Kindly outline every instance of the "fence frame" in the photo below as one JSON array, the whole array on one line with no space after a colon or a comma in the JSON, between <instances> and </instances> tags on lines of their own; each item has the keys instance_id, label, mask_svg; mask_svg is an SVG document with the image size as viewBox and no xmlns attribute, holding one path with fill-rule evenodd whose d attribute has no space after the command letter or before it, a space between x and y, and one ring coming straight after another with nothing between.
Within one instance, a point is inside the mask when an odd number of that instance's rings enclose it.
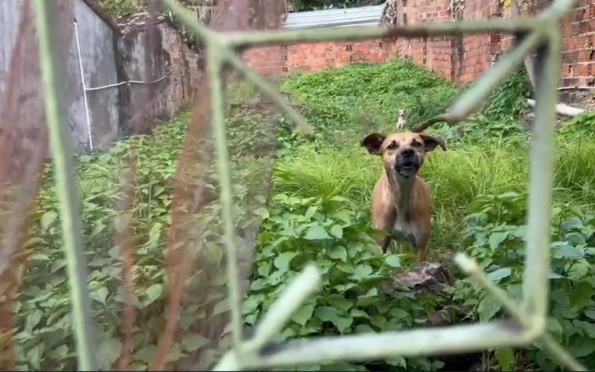
<instances>
[{"instance_id":1,"label":"fence frame","mask_svg":"<svg viewBox=\"0 0 595 372\"><path fill-rule=\"evenodd\" d=\"M167 6L183 24L204 40L207 48L207 70L211 88L212 120L221 186L220 198L225 226L228 283L231 313L233 346L214 370L236 370L341 360L353 361L401 356L408 357L452 352L477 351L501 347L519 347L535 343L546 349L563 365L572 370L586 370L547 334L550 226L553 177L553 152L556 94L559 73L561 41L560 18L574 7L575 0L557 0L537 17L420 24L401 27L352 27L289 31L261 31L218 33L199 23L194 15L174 0L163 0ZM535 71L537 75L535 116L531 141L531 153L526 255L523 287L525 296L522 304L516 303L501 289L491 283L475 261L460 252L454 261L491 295L500 301L509 314L511 319L466 325L404 331L292 340L273 344L270 338L281 331L291 316L319 285L320 273L314 265L308 266L290 285L259 323L252 338L245 340L242 334L241 302L238 278L236 239L232 221L231 185L224 116L222 70L229 66L254 85L296 123L299 130L310 132L311 128L300 115L293 111L272 86L243 64L235 51L249 47L286 43L383 38L391 39L475 34L488 32L512 33L515 37L516 46L498 61L484 76L461 95L446 114L434 119L455 124L479 109L492 90L513 72L528 53L536 52ZM61 81L58 75L56 1L34 0L39 39L44 95L56 174L56 182L73 307L72 311L78 351L79 370L95 371L94 340L86 281L86 267L82 246L82 237L71 156L72 146L60 103Z\"/></svg>"}]
</instances>

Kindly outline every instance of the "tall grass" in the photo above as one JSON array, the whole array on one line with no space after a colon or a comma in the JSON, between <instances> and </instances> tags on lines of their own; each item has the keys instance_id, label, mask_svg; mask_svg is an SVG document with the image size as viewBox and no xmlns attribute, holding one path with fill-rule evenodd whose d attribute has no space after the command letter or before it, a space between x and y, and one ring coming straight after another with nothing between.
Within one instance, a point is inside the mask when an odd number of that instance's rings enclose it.
<instances>
[{"instance_id":1,"label":"tall grass","mask_svg":"<svg viewBox=\"0 0 595 372\"><path fill-rule=\"evenodd\" d=\"M431 250L455 250L463 248L463 220L468 211L469 205L476 196L484 194L498 194L510 191L521 191L527 188L528 145L517 141L505 142L481 141L475 144L468 144L449 149L445 152L437 150L429 154L420 174L431 187L435 214L430 245ZM298 148L292 156L281 160L277 165L275 176L275 191L307 197L330 197L338 195L344 196L360 208L369 211L371 192L382 171L381 157L370 155L353 141L342 149L309 145ZM595 140L581 140L566 136L558 138L556 161L555 186L555 197L556 201L590 204L595 201L595 162L592 155L595 151Z\"/></svg>"}]
</instances>

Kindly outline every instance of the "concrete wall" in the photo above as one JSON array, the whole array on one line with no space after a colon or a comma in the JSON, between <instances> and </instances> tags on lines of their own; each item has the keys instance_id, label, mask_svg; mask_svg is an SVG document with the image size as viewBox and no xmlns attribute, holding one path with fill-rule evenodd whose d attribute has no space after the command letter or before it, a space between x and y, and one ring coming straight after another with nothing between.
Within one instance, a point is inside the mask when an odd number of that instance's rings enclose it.
<instances>
[{"instance_id":1,"label":"concrete wall","mask_svg":"<svg viewBox=\"0 0 595 372\"><path fill-rule=\"evenodd\" d=\"M149 81L158 81L147 85L135 84L127 85L120 89L121 102L120 106L122 118L120 128L123 136L134 133L147 133L152 127L153 119L166 120L172 117L182 104L192 102L197 95L201 70L201 56L195 52L188 49L182 41L178 33L164 23L149 31L141 32L118 37L117 48L119 55L119 70L122 80Z\"/></svg>"},{"instance_id":2,"label":"concrete wall","mask_svg":"<svg viewBox=\"0 0 595 372\"><path fill-rule=\"evenodd\" d=\"M103 86L118 83L118 78L116 71L116 54L114 48L114 31L104 22L97 15L84 1L73 0L74 17L77 21L80 50L85 82L88 88ZM88 92L88 100L93 148L107 148L118 136L119 114L117 89L105 89L101 90ZM72 37L69 47L67 69L68 75L66 92L69 105L68 118L75 146L81 151L89 145L88 133L78 55L76 37Z\"/></svg>"},{"instance_id":3,"label":"concrete wall","mask_svg":"<svg viewBox=\"0 0 595 372\"><path fill-rule=\"evenodd\" d=\"M192 102L196 96L200 71L201 56L189 50L177 32L163 22L147 32L143 29L124 35L119 32L113 22L89 0L58 0L69 9L68 19L76 19L76 25L66 21L62 37L69 50L63 57L66 68L64 83L66 112L75 147L79 152L88 150L90 145L75 31L78 30L81 59L87 88L103 87L130 80L149 81L160 80L157 84L127 84L87 92L93 148L106 149L114 141L127 135L150 132L156 119L166 120L172 117L181 105ZM17 35L23 35L21 17L26 14L31 19L31 9L24 10L25 2L21 0L1 0L0 5L0 103L5 107L15 100L16 91L9 95L6 88L10 78L20 80L12 85L18 86L19 110L22 116L36 114L35 118L28 121L43 123L43 106L40 95L40 81L33 22L29 19L25 22L32 31L17 49ZM11 60L18 55L25 62L32 64L27 70L27 74L17 71L19 63L15 63L11 70ZM0 121L0 131L7 126L6 118ZM23 87L30 87L27 93Z\"/></svg>"}]
</instances>

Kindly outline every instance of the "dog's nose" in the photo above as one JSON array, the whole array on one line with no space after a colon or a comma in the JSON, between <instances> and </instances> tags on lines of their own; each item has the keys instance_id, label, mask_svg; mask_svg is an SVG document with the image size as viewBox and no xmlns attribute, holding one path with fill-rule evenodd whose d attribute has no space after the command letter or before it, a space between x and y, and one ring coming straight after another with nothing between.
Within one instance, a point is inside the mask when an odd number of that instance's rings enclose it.
<instances>
[{"instance_id":1,"label":"dog's nose","mask_svg":"<svg viewBox=\"0 0 595 372\"><path fill-rule=\"evenodd\" d=\"M404 149L401 154L403 158L409 158L413 157L415 152L414 151L413 149Z\"/></svg>"}]
</instances>

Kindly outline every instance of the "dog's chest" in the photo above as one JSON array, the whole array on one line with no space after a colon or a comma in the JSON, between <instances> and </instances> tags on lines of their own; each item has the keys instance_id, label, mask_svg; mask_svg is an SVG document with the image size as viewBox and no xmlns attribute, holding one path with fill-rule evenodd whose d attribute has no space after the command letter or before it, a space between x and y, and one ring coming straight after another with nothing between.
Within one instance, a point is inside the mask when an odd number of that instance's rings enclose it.
<instances>
[{"instance_id":1,"label":"dog's chest","mask_svg":"<svg viewBox=\"0 0 595 372\"><path fill-rule=\"evenodd\" d=\"M415 246L419 232L419 230L413 222L404 218L397 218L393 226L392 231L392 235L395 240L397 240L409 242Z\"/></svg>"}]
</instances>

